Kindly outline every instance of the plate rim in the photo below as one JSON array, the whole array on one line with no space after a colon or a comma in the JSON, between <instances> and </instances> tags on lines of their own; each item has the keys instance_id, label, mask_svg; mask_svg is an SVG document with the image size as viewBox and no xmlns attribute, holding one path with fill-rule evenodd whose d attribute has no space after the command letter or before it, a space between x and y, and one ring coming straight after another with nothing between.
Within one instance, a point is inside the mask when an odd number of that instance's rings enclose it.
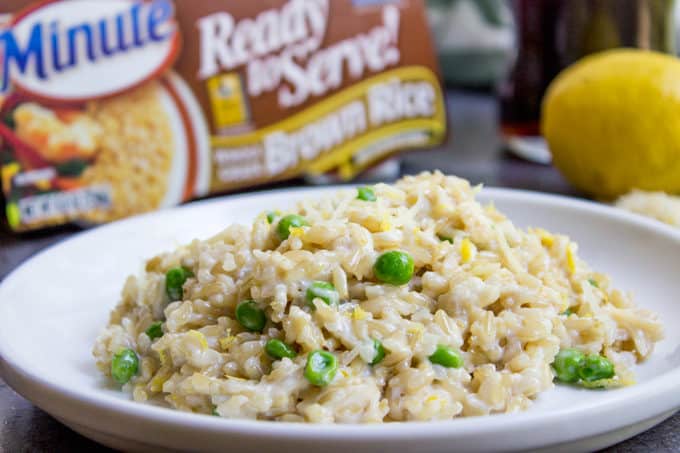
<instances>
[{"instance_id":1,"label":"plate rim","mask_svg":"<svg viewBox=\"0 0 680 453\"><path fill-rule=\"evenodd\" d=\"M250 435L272 439L284 439L308 441L320 439L346 441L351 433L351 441L376 441L388 436L393 440L404 440L426 436L442 439L458 436L471 437L492 433L518 434L530 428L531 432L553 428L567 418L580 415L579 425L585 428L581 433L565 432L555 441L569 441L623 426L621 420L628 420L632 424L680 407L680 366L641 384L615 391L628 393L623 397L597 404L584 413L584 408L564 409L547 413L526 412L425 422L395 422L380 424L315 424L217 418L134 402L130 399L121 399L101 393L82 393L31 372L30 368L13 358L0 329L0 374L11 387L21 389L20 394L29 399L40 391L47 398L77 402L79 407L88 407L97 411L109 411L113 418L127 418L127 422L162 423L167 428L180 427L223 435L233 434ZM356 187L356 184L319 187L289 188L259 191L195 201L181 206L143 214L80 232L43 249L26 259L0 281L0 305L5 289L29 267L32 261L82 238L105 231L144 222L148 218L181 210L187 210L276 194L282 195L290 193L315 195ZM484 188L481 195L485 202L502 199L571 208L618 220L663 236L680 244L680 231L658 221L602 204L567 196L507 188ZM635 415L625 413L628 407L636 407ZM587 420L599 418L598 423L586 423ZM618 417L602 417L616 413Z\"/></svg>"}]
</instances>

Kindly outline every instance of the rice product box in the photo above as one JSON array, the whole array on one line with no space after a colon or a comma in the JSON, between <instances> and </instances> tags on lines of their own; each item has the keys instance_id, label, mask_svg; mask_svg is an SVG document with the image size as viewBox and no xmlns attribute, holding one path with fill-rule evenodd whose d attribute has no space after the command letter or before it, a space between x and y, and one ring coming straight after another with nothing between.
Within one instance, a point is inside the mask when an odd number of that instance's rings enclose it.
<instances>
[{"instance_id":1,"label":"rice product box","mask_svg":"<svg viewBox=\"0 0 680 453\"><path fill-rule=\"evenodd\" d=\"M71 222L99 223L173 205L210 194L227 192L306 175L314 176L331 173L346 181L400 150L441 144L446 134L446 110L422 0L54 0L50 1L4 0L0 4L0 169L8 224L17 231Z\"/></svg>"}]
</instances>

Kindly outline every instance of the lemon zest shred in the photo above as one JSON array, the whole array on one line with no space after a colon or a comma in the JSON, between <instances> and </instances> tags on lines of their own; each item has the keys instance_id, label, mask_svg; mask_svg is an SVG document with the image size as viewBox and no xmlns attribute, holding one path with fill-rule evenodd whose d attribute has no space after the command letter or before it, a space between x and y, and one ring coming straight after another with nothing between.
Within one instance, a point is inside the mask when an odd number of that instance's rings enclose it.
<instances>
[{"instance_id":1,"label":"lemon zest shred","mask_svg":"<svg viewBox=\"0 0 680 453\"><path fill-rule=\"evenodd\" d=\"M426 400L427 403L436 401L440 398L438 396L434 395L430 395Z\"/></svg>"},{"instance_id":2,"label":"lemon zest shred","mask_svg":"<svg viewBox=\"0 0 680 453\"><path fill-rule=\"evenodd\" d=\"M381 231L380 227L381 223L378 219L372 216L363 219L363 220L361 224L367 229L372 232L376 232Z\"/></svg>"},{"instance_id":3,"label":"lemon zest shred","mask_svg":"<svg viewBox=\"0 0 680 453\"><path fill-rule=\"evenodd\" d=\"M186 335L187 335L193 338L198 341L200 346L202 350L208 349L208 344L207 340L205 336L202 332L195 330L189 330Z\"/></svg>"},{"instance_id":4,"label":"lemon zest shred","mask_svg":"<svg viewBox=\"0 0 680 453\"><path fill-rule=\"evenodd\" d=\"M540 238L541 244L545 247L550 247L554 244L555 238L554 236L545 230L541 229L537 229Z\"/></svg>"},{"instance_id":5,"label":"lemon zest shred","mask_svg":"<svg viewBox=\"0 0 680 453\"><path fill-rule=\"evenodd\" d=\"M574 252L571 244L570 243L567 247L566 254L566 258L567 268L570 274L574 274L576 270L576 264Z\"/></svg>"},{"instance_id":6,"label":"lemon zest shred","mask_svg":"<svg viewBox=\"0 0 680 453\"><path fill-rule=\"evenodd\" d=\"M289 228L290 236L291 236L299 238L303 237L305 233L304 228L300 227L291 227Z\"/></svg>"},{"instance_id":7,"label":"lemon zest shred","mask_svg":"<svg viewBox=\"0 0 680 453\"><path fill-rule=\"evenodd\" d=\"M169 379L172 374L172 370L165 370L162 372L158 372L151 380L149 384L149 389L154 392L158 392L162 391L163 385Z\"/></svg>"},{"instance_id":8,"label":"lemon zest shred","mask_svg":"<svg viewBox=\"0 0 680 453\"><path fill-rule=\"evenodd\" d=\"M423 329L422 325L417 327L411 327L407 329L407 333L411 336L413 340L418 341L423 335Z\"/></svg>"},{"instance_id":9,"label":"lemon zest shred","mask_svg":"<svg viewBox=\"0 0 680 453\"><path fill-rule=\"evenodd\" d=\"M474 248L474 244L469 240L470 239L466 237L462 239L460 251L461 255L461 262L465 264L471 260L473 255Z\"/></svg>"},{"instance_id":10,"label":"lemon zest shred","mask_svg":"<svg viewBox=\"0 0 680 453\"><path fill-rule=\"evenodd\" d=\"M228 335L230 336L223 337L219 339L219 343L221 348L225 351L227 351L233 342L235 341L236 337L232 335Z\"/></svg>"},{"instance_id":11,"label":"lemon zest shred","mask_svg":"<svg viewBox=\"0 0 680 453\"><path fill-rule=\"evenodd\" d=\"M161 365L162 366L164 366L168 364L169 360L166 349L160 349L158 352Z\"/></svg>"},{"instance_id":12,"label":"lemon zest shred","mask_svg":"<svg viewBox=\"0 0 680 453\"><path fill-rule=\"evenodd\" d=\"M355 307L352 313L352 316L354 320L362 320L366 319L368 315L362 308L357 306L358 307Z\"/></svg>"},{"instance_id":13,"label":"lemon zest shred","mask_svg":"<svg viewBox=\"0 0 680 453\"><path fill-rule=\"evenodd\" d=\"M439 201L435 204L434 208L434 212L437 214L442 214L447 212L448 210L449 209L447 205L440 201Z\"/></svg>"}]
</instances>

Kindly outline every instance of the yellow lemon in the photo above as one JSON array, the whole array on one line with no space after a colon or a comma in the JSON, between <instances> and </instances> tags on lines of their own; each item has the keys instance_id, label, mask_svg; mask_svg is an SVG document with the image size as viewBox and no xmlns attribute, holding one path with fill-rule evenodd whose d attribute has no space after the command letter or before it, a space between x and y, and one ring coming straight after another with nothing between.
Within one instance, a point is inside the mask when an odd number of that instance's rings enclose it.
<instances>
[{"instance_id":1,"label":"yellow lemon","mask_svg":"<svg viewBox=\"0 0 680 453\"><path fill-rule=\"evenodd\" d=\"M616 49L588 56L563 71L549 86L543 101L541 127L553 155L554 164L574 186L590 194L608 198L623 194L634 188L646 190L660 190L673 193L680 192L680 60L669 55L648 51L628 49Z\"/></svg>"}]
</instances>

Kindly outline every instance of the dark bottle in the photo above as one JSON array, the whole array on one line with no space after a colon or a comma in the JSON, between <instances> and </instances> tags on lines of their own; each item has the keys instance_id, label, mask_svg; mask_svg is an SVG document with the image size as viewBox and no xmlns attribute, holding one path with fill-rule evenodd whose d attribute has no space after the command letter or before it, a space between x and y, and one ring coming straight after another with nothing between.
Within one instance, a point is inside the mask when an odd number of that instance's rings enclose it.
<instances>
[{"instance_id":1,"label":"dark bottle","mask_svg":"<svg viewBox=\"0 0 680 453\"><path fill-rule=\"evenodd\" d=\"M513 0L512 5L517 27L518 54L515 66L508 79L501 87L501 124L504 142L509 149L527 158L543 162L549 162L550 156L540 136L539 125L541 102L546 89L550 83L561 70L586 55L615 47L634 47L673 53L674 49L673 0Z\"/></svg>"}]
</instances>

